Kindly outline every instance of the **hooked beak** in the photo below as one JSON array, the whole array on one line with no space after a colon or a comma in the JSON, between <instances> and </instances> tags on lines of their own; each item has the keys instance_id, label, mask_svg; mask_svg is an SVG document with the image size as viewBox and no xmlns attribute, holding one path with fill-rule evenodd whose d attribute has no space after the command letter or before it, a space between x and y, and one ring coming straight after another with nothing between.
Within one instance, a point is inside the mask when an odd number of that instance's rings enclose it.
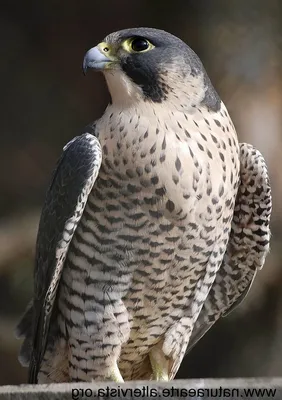
<instances>
[{"instance_id":1,"label":"hooked beak","mask_svg":"<svg viewBox=\"0 0 282 400\"><path fill-rule=\"evenodd\" d=\"M117 60L110 55L106 55L106 50L109 51L109 49L105 43L101 43L95 47L91 48L85 55L83 62L83 70L84 76L86 73L88 68L90 68L99 71L103 70L109 67L110 63L111 63Z\"/></svg>"}]
</instances>

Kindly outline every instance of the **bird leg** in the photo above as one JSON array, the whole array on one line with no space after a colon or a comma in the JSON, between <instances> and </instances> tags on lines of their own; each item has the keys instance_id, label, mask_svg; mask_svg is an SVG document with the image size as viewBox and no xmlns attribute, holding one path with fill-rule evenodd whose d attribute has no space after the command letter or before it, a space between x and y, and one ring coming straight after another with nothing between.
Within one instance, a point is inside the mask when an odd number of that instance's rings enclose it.
<instances>
[{"instance_id":1,"label":"bird leg","mask_svg":"<svg viewBox=\"0 0 282 400\"><path fill-rule=\"evenodd\" d=\"M169 381L169 359L166 358L162 350L162 346L157 345L150 351L149 355L153 373L153 380L160 381Z\"/></svg>"},{"instance_id":2,"label":"bird leg","mask_svg":"<svg viewBox=\"0 0 282 400\"><path fill-rule=\"evenodd\" d=\"M116 363L115 363L114 367L113 367L109 376L110 380L115 382L118 383L124 382L123 378L118 367Z\"/></svg>"}]
</instances>

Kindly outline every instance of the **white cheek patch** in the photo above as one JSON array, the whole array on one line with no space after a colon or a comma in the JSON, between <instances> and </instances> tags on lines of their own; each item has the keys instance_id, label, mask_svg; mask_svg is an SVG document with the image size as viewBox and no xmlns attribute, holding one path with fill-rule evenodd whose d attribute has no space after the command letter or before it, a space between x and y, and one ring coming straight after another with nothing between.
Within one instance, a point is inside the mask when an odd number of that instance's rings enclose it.
<instances>
[{"instance_id":1,"label":"white cheek patch","mask_svg":"<svg viewBox=\"0 0 282 400\"><path fill-rule=\"evenodd\" d=\"M193 76L188 73L184 78L179 73L176 68L172 68L166 71L169 72L162 79L163 83L169 88L164 103L168 104L173 108L185 110L191 109L191 106L199 105L205 96L205 87L203 74ZM122 70L105 70L104 73L105 77L112 100L112 103L118 106L127 107L144 101L144 94L142 88L131 80Z\"/></svg>"},{"instance_id":2,"label":"white cheek patch","mask_svg":"<svg viewBox=\"0 0 282 400\"><path fill-rule=\"evenodd\" d=\"M127 104L131 104L143 98L143 94L142 89L131 80L123 71L119 70L113 70L104 72L105 77L112 99L113 103Z\"/></svg>"}]
</instances>

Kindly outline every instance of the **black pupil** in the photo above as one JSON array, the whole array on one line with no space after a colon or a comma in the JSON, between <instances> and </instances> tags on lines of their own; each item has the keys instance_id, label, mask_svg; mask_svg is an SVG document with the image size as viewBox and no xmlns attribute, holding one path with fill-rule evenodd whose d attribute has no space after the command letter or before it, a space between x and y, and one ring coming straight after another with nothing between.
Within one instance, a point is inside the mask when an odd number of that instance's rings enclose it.
<instances>
[{"instance_id":1,"label":"black pupil","mask_svg":"<svg viewBox=\"0 0 282 400\"><path fill-rule=\"evenodd\" d=\"M147 39L137 38L133 40L131 46L133 50L134 51L138 52L146 50L149 46Z\"/></svg>"}]
</instances>

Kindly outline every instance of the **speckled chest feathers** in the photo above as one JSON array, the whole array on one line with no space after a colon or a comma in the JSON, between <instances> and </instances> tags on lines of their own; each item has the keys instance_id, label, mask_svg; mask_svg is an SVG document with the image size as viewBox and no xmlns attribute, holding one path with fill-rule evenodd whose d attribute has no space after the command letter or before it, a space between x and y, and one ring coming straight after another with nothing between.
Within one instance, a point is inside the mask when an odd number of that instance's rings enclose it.
<instances>
[{"instance_id":1,"label":"speckled chest feathers","mask_svg":"<svg viewBox=\"0 0 282 400\"><path fill-rule=\"evenodd\" d=\"M207 109L208 120L203 117L203 106L193 107L180 111L175 108L168 112L159 104L150 109L149 103L144 102L138 106L120 110L111 104L96 125L95 132L101 144L103 159L98 178L89 197L82 217L70 246L60 285L58 300L58 317L63 349L67 341L69 350L69 362L65 374L73 380L108 379L116 362L124 379L150 379L149 353L158 348L164 355L165 362L170 363L170 377L174 376L183 357L193 327L222 260L228 240L239 178L238 143L233 125L223 104L217 112ZM64 379L61 371L60 380Z\"/></svg>"}]
</instances>

